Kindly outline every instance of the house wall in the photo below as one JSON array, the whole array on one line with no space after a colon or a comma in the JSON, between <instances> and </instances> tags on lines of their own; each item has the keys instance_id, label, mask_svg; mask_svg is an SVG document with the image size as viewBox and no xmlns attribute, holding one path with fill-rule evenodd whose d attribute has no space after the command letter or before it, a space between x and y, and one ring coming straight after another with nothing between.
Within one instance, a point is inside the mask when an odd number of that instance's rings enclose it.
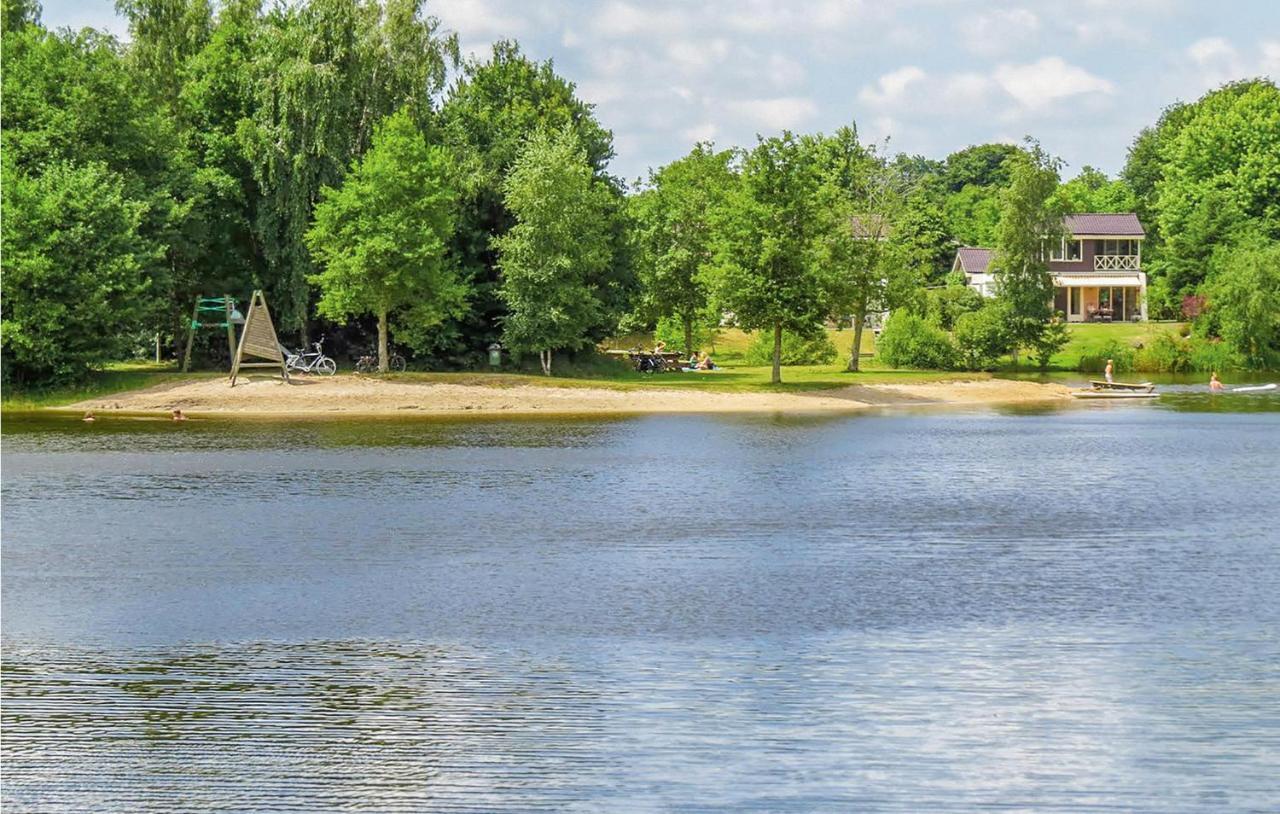
<instances>
[{"instance_id":1,"label":"house wall","mask_svg":"<svg viewBox=\"0 0 1280 814\"><path fill-rule=\"evenodd\" d=\"M1095 250L1095 240L1083 239L1081 260L1068 262L1050 260L1048 264L1050 271L1084 271L1093 270Z\"/></svg>"}]
</instances>

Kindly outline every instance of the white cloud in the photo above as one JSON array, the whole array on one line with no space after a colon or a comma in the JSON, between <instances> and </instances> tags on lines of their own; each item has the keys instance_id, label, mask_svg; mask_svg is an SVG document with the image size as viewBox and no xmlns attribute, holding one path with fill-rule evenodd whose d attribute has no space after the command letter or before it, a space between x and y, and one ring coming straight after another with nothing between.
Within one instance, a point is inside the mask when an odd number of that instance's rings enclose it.
<instances>
[{"instance_id":1,"label":"white cloud","mask_svg":"<svg viewBox=\"0 0 1280 814\"><path fill-rule=\"evenodd\" d=\"M704 122L689 128L682 130L680 134L687 142L694 143L704 141L713 141L716 137L719 131L718 127L715 123L709 122Z\"/></svg>"},{"instance_id":2,"label":"white cloud","mask_svg":"<svg viewBox=\"0 0 1280 814\"><path fill-rule=\"evenodd\" d=\"M817 113L817 105L811 98L791 96L761 99L751 99L731 101L726 104L726 108L755 126L771 131L800 128Z\"/></svg>"},{"instance_id":3,"label":"white cloud","mask_svg":"<svg viewBox=\"0 0 1280 814\"><path fill-rule=\"evenodd\" d=\"M482 39L519 36L528 30L527 20L522 16L502 10L487 0L437 0L430 6L430 13L439 17L446 27L468 38Z\"/></svg>"},{"instance_id":4,"label":"white cloud","mask_svg":"<svg viewBox=\"0 0 1280 814\"><path fill-rule=\"evenodd\" d=\"M1069 64L1059 57L1044 57L1033 63L1022 65L1002 64L995 69L992 76L998 84L1023 107L1030 110L1040 110L1063 98L1092 93L1112 95L1116 87L1108 80L1092 74L1080 67Z\"/></svg>"},{"instance_id":5,"label":"white cloud","mask_svg":"<svg viewBox=\"0 0 1280 814\"><path fill-rule=\"evenodd\" d=\"M592 20L592 28L602 36L619 38L658 34L669 34L686 30L691 26L688 18L682 11L675 9L661 9L654 5L640 7L616 0L606 5Z\"/></svg>"},{"instance_id":6,"label":"white cloud","mask_svg":"<svg viewBox=\"0 0 1280 814\"><path fill-rule=\"evenodd\" d=\"M977 54L988 55L1003 53L1025 47L1034 40L1040 28L1040 21L1036 14L1024 8L1012 8L999 10L964 18L959 27L962 42L967 49Z\"/></svg>"},{"instance_id":7,"label":"white cloud","mask_svg":"<svg viewBox=\"0 0 1280 814\"><path fill-rule=\"evenodd\" d=\"M859 93L859 99L866 103L879 106L892 104L901 98L906 90L912 83L924 81L926 77L925 70L913 65L908 65L879 77L875 86L864 86Z\"/></svg>"},{"instance_id":8,"label":"white cloud","mask_svg":"<svg viewBox=\"0 0 1280 814\"><path fill-rule=\"evenodd\" d=\"M1193 66L1192 72L1197 91L1207 90L1227 82L1259 76L1269 76L1280 79L1280 41L1266 40L1258 42L1257 57L1253 59L1223 37L1209 37L1194 41L1185 52Z\"/></svg>"}]
</instances>

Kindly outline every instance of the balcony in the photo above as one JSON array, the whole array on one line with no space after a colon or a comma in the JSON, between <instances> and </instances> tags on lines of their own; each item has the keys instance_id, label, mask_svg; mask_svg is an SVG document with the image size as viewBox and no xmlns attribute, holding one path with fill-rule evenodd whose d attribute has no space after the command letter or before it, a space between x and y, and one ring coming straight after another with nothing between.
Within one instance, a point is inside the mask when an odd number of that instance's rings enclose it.
<instances>
[{"instance_id":1,"label":"balcony","mask_svg":"<svg viewBox=\"0 0 1280 814\"><path fill-rule=\"evenodd\" d=\"M1094 255L1094 270L1099 271L1122 270L1135 271L1140 269L1140 255Z\"/></svg>"}]
</instances>

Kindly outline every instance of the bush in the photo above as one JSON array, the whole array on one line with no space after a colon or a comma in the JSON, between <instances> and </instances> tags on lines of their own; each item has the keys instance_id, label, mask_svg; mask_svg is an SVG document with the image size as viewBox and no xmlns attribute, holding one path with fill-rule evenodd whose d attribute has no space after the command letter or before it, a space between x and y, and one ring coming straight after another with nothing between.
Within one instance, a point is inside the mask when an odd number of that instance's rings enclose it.
<instances>
[{"instance_id":1,"label":"bush","mask_svg":"<svg viewBox=\"0 0 1280 814\"><path fill-rule=\"evenodd\" d=\"M1168 332L1161 332L1147 345L1138 351L1135 360L1135 370L1147 372L1178 373L1191 370L1191 342Z\"/></svg>"},{"instance_id":2,"label":"bush","mask_svg":"<svg viewBox=\"0 0 1280 814\"><path fill-rule=\"evenodd\" d=\"M1068 343L1070 338L1065 321L1059 313L1043 326L1039 334L1032 343L1031 349L1038 368L1043 371L1048 369L1052 356L1062 350Z\"/></svg>"},{"instance_id":3,"label":"bush","mask_svg":"<svg viewBox=\"0 0 1280 814\"><path fill-rule=\"evenodd\" d=\"M998 358L1010 350L1011 342L1006 327L1004 306L992 300L976 311L960 315L956 320L953 336L961 362L966 369L979 370L991 367Z\"/></svg>"},{"instance_id":4,"label":"bush","mask_svg":"<svg viewBox=\"0 0 1280 814\"><path fill-rule=\"evenodd\" d=\"M1112 339L1102 346L1097 353L1084 355L1080 359L1079 369L1083 372L1104 372L1108 358L1113 360L1113 368L1115 372L1126 372L1134 370L1135 360L1136 355L1134 349L1116 340Z\"/></svg>"},{"instance_id":5,"label":"bush","mask_svg":"<svg viewBox=\"0 0 1280 814\"><path fill-rule=\"evenodd\" d=\"M835 361L839 351L824 332L816 337L808 339L784 330L782 338L781 364L787 366L829 364ZM772 365L773 353L773 335L771 331L761 331L756 334L746 352L745 360L748 365Z\"/></svg>"},{"instance_id":6,"label":"bush","mask_svg":"<svg viewBox=\"0 0 1280 814\"><path fill-rule=\"evenodd\" d=\"M1245 367L1244 361L1240 356L1228 343L1216 340L1193 338L1189 343L1189 351L1188 366L1191 370L1208 372L1215 371L1237 370Z\"/></svg>"},{"instance_id":7,"label":"bush","mask_svg":"<svg viewBox=\"0 0 1280 814\"><path fill-rule=\"evenodd\" d=\"M949 286L944 288L928 289L925 296L925 316L931 323L945 331L953 330L957 319L963 315L975 312L983 306L983 297L973 288Z\"/></svg>"},{"instance_id":8,"label":"bush","mask_svg":"<svg viewBox=\"0 0 1280 814\"><path fill-rule=\"evenodd\" d=\"M946 333L916 315L900 310L893 313L886 323L877 343L878 356L889 366L934 369L950 369L956 366L958 354Z\"/></svg>"}]
</instances>

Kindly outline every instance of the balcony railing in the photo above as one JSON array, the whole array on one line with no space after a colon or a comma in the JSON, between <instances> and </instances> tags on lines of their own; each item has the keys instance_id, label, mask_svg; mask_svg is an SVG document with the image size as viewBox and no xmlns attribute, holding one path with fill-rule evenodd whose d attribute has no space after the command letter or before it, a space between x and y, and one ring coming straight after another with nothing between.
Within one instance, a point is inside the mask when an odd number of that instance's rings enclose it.
<instances>
[{"instance_id":1,"label":"balcony railing","mask_svg":"<svg viewBox=\"0 0 1280 814\"><path fill-rule=\"evenodd\" d=\"M1095 255L1094 262L1094 269L1099 271L1104 270L1138 270L1140 267L1140 259L1138 255Z\"/></svg>"}]
</instances>

